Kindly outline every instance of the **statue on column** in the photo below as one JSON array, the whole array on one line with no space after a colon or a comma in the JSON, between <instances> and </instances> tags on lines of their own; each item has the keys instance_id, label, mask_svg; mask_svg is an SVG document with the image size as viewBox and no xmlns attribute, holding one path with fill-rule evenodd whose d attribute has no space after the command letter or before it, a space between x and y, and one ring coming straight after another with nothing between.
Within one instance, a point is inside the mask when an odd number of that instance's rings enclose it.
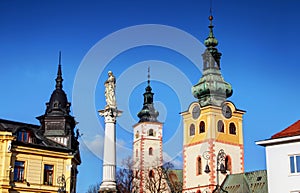
<instances>
[{"instance_id":1,"label":"statue on column","mask_svg":"<svg viewBox=\"0 0 300 193\"><path fill-rule=\"evenodd\" d=\"M105 82L104 84L105 86L105 92L106 102L107 106L106 104L106 109L109 108L116 108L116 102L115 91L116 83L115 85L116 81L115 78L112 72L110 70L108 73L108 78Z\"/></svg>"}]
</instances>

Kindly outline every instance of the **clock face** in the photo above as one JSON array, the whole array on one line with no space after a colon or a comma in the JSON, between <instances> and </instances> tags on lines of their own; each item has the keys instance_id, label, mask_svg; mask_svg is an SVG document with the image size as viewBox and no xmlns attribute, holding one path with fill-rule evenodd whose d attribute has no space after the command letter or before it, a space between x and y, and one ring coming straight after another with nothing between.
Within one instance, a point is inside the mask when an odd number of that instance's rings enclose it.
<instances>
[{"instance_id":1,"label":"clock face","mask_svg":"<svg viewBox=\"0 0 300 193\"><path fill-rule=\"evenodd\" d=\"M192 113L192 115L193 119L197 119L200 115L200 109L199 105L197 105L193 108Z\"/></svg>"},{"instance_id":2,"label":"clock face","mask_svg":"<svg viewBox=\"0 0 300 193\"><path fill-rule=\"evenodd\" d=\"M227 105L226 104L222 106L222 113L225 118L231 118L232 117L232 113L231 108Z\"/></svg>"}]
</instances>

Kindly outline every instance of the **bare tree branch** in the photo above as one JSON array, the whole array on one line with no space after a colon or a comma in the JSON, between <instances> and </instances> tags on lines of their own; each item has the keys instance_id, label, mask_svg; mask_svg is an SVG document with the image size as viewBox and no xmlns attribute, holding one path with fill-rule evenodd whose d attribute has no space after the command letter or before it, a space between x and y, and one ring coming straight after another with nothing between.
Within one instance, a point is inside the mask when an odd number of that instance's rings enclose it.
<instances>
[{"instance_id":1,"label":"bare tree branch","mask_svg":"<svg viewBox=\"0 0 300 193\"><path fill-rule=\"evenodd\" d=\"M137 180L136 180L138 176L138 170L137 170L133 168L134 164L134 163L131 157L126 157L122 162L122 168L120 168L117 170L116 177L117 188L118 192L125 193L131 193L138 192L139 188Z\"/></svg>"}]
</instances>

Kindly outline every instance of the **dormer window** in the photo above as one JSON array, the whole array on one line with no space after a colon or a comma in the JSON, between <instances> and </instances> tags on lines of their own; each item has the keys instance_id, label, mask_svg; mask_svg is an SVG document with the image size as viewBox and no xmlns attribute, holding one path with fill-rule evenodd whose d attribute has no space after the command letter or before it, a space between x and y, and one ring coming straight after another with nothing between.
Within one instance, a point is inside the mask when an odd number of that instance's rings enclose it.
<instances>
[{"instance_id":1,"label":"dormer window","mask_svg":"<svg viewBox=\"0 0 300 193\"><path fill-rule=\"evenodd\" d=\"M32 136L30 131L23 129L19 131L18 130L17 136L17 140L23 142L27 143L31 143L33 142L32 140Z\"/></svg>"}]
</instances>

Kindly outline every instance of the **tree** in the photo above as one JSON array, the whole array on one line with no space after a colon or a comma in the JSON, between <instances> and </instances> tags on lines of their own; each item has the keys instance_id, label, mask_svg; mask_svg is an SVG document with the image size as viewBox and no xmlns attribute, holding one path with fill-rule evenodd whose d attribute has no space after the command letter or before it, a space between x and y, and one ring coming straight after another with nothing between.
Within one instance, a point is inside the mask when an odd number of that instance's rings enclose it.
<instances>
[{"instance_id":1,"label":"tree","mask_svg":"<svg viewBox=\"0 0 300 193\"><path fill-rule=\"evenodd\" d=\"M138 179L138 175L139 171L133 168L134 167L134 163L131 157L126 157L122 162L122 168L120 168L117 170L116 177L117 188L118 192L123 193L131 193L138 192L139 188Z\"/></svg>"},{"instance_id":2,"label":"tree","mask_svg":"<svg viewBox=\"0 0 300 193\"><path fill-rule=\"evenodd\" d=\"M90 185L87 192L85 193L98 193L100 187L100 183L96 183L98 184Z\"/></svg>"},{"instance_id":3,"label":"tree","mask_svg":"<svg viewBox=\"0 0 300 193\"><path fill-rule=\"evenodd\" d=\"M153 193L159 193L170 192L174 193L181 192L182 190L182 182L172 180L168 177L171 171L174 167L172 163L171 162L167 162L161 166L157 166L149 169L148 171L148 175L145 176L145 190L150 192Z\"/></svg>"},{"instance_id":4,"label":"tree","mask_svg":"<svg viewBox=\"0 0 300 193\"><path fill-rule=\"evenodd\" d=\"M174 167L172 163L168 162L160 166L154 166L150 168L146 171L141 171L135 167L134 169L135 164L131 157L128 157L122 160L122 167L118 168L116 173L116 177L117 193L138 193L140 190L140 180L143 179L144 183L143 192L160 193L182 193L182 182L178 178L173 169ZM90 186L87 193L98 193L99 188L101 183L98 184Z\"/></svg>"}]
</instances>

